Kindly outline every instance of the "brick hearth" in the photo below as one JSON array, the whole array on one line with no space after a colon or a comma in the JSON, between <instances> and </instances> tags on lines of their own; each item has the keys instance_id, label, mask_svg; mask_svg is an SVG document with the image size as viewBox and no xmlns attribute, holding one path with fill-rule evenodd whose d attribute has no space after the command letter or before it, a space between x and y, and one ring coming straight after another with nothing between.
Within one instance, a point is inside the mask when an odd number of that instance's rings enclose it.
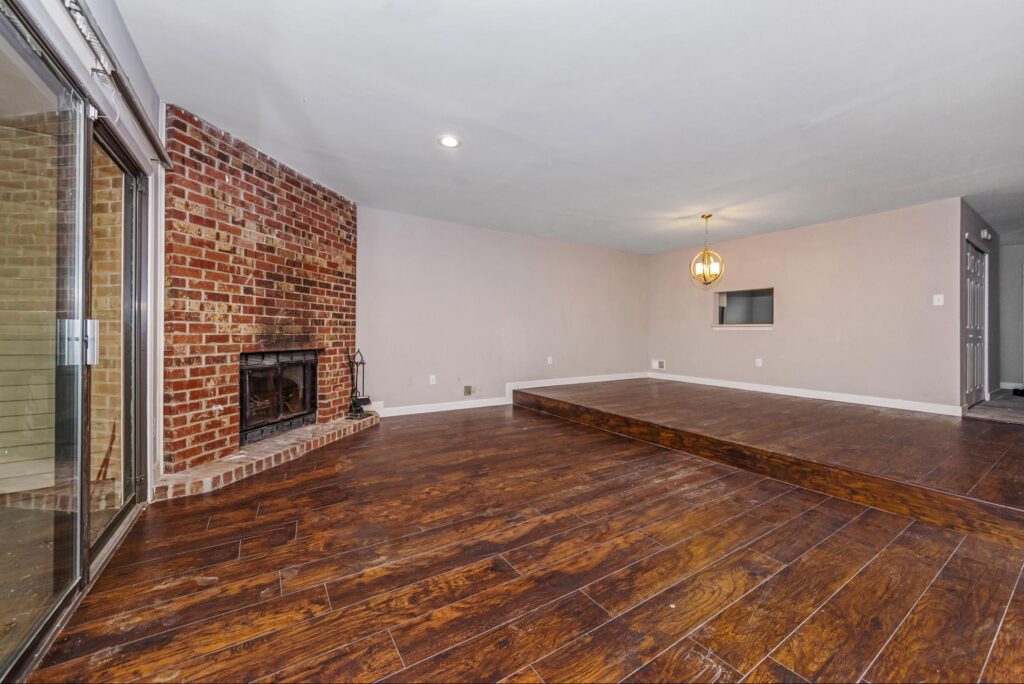
<instances>
[{"instance_id":1,"label":"brick hearth","mask_svg":"<svg viewBox=\"0 0 1024 684\"><path fill-rule=\"evenodd\" d=\"M164 475L154 490L153 500L161 500L210 492L300 457L309 452L378 424L379 418L375 413L369 412L367 418L357 421L342 418L330 422L302 427L262 441L247 445L228 457L190 468L178 473Z\"/></svg>"}]
</instances>

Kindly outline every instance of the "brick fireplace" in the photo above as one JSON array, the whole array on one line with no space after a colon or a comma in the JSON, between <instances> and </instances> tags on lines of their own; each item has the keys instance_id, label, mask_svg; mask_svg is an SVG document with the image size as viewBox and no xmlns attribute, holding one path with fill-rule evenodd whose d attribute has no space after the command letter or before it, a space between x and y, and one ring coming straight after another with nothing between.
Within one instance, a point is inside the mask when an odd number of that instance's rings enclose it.
<instances>
[{"instance_id":1,"label":"brick fireplace","mask_svg":"<svg viewBox=\"0 0 1024 684\"><path fill-rule=\"evenodd\" d=\"M357 220L355 204L179 107L167 107L167 145L174 167L166 173L164 383L164 473L182 473L238 454L242 430L239 401L242 355L271 352L316 352L316 423L334 426L346 411L350 386L347 356L355 344L356 248Z\"/></svg>"}]
</instances>

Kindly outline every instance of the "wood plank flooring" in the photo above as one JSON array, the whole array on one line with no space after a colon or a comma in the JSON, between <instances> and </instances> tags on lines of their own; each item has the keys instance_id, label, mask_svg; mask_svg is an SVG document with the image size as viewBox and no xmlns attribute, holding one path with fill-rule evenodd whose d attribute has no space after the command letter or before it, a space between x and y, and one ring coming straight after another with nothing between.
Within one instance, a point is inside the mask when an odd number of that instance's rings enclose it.
<instances>
[{"instance_id":1,"label":"wood plank flooring","mask_svg":"<svg viewBox=\"0 0 1024 684\"><path fill-rule=\"evenodd\" d=\"M150 505L31 679L35 681L645 681L1008 681L1024 679L1024 592L1020 580L1024 552L746 471L526 410L498 407L386 419L379 427L208 495Z\"/></svg>"},{"instance_id":2,"label":"wood plank flooring","mask_svg":"<svg viewBox=\"0 0 1024 684\"><path fill-rule=\"evenodd\" d=\"M651 379L640 379L516 390L512 401L517 405L736 466L822 492L985 537L1024 550L1024 426L976 420Z\"/></svg>"}]
</instances>

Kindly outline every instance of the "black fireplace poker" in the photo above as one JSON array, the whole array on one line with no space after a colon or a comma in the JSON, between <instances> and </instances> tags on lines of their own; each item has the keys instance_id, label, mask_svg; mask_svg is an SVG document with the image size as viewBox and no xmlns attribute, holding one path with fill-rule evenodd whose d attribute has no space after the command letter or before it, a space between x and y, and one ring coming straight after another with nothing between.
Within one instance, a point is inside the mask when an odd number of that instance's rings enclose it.
<instances>
[{"instance_id":1,"label":"black fireplace poker","mask_svg":"<svg viewBox=\"0 0 1024 684\"><path fill-rule=\"evenodd\" d=\"M365 369L366 363L361 351L357 349L355 354L349 354L348 361L352 383L350 395L350 403L348 413L348 418L358 420L366 417L367 413L364 407L371 403L370 397L365 393Z\"/></svg>"}]
</instances>

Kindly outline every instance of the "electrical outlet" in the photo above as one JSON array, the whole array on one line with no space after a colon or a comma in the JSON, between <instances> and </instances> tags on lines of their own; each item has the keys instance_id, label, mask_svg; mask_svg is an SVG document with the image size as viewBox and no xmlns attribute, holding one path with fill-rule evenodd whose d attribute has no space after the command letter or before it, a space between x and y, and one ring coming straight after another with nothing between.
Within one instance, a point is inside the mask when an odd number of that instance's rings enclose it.
<instances>
[{"instance_id":1,"label":"electrical outlet","mask_svg":"<svg viewBox=\"0 0 1024 684\"><path fill-rule=\"evenodd\" d=\"M666 361L663 359L651 359L651 368L655 370L666 370Z\"/></svg>"},{"instance_id":2,"label":"electrical outlet","mask_svg":"<svg viewBox=\"0 0 1024 684\"><path fill-rule=\"evenodd\" d=\"M547 359L547 365L553 365L553 358L552 356L548 356Z\"/></svg>"},{"instance_id":3,"label":"electrical outlet","mask_svg":"<svg viewBox=\"0 0 1024 684\"><path fill-rule=\"evenodd\" d=\"M471 385L465 385L464 388L464 396L472 396L473 392L473 386Z\"/></svg>"},{"instance_id":4,"label":"electrical outlet","mask_svg":"<svg viewBox=\"0 0 1024 684\"><path fill-rule=\"evenodd\" d=\"M435 385L437 384L437 380L436 375L430 375L429 378L429 384L431 385Z\"/></svg>"},{"instance_id":5,"label":"electrical outlet","mask_svg":"<svg viewBox=\"0 0 1024 684\"><path fill-rule=\"evenodd\" d=\"M755 367L763 367L763 360L760 358L756 358L755 361Z\"/></svg>"},{"instance_id":6,"label":"electrical outlet","mask_svg":"<svg viewBox=\"0 0 1024 684\"><path fill-rule=\"evenodd\" d=\"M933 294L933 306L944 306L944 294Z\"/></svg>"}]
</instances>

